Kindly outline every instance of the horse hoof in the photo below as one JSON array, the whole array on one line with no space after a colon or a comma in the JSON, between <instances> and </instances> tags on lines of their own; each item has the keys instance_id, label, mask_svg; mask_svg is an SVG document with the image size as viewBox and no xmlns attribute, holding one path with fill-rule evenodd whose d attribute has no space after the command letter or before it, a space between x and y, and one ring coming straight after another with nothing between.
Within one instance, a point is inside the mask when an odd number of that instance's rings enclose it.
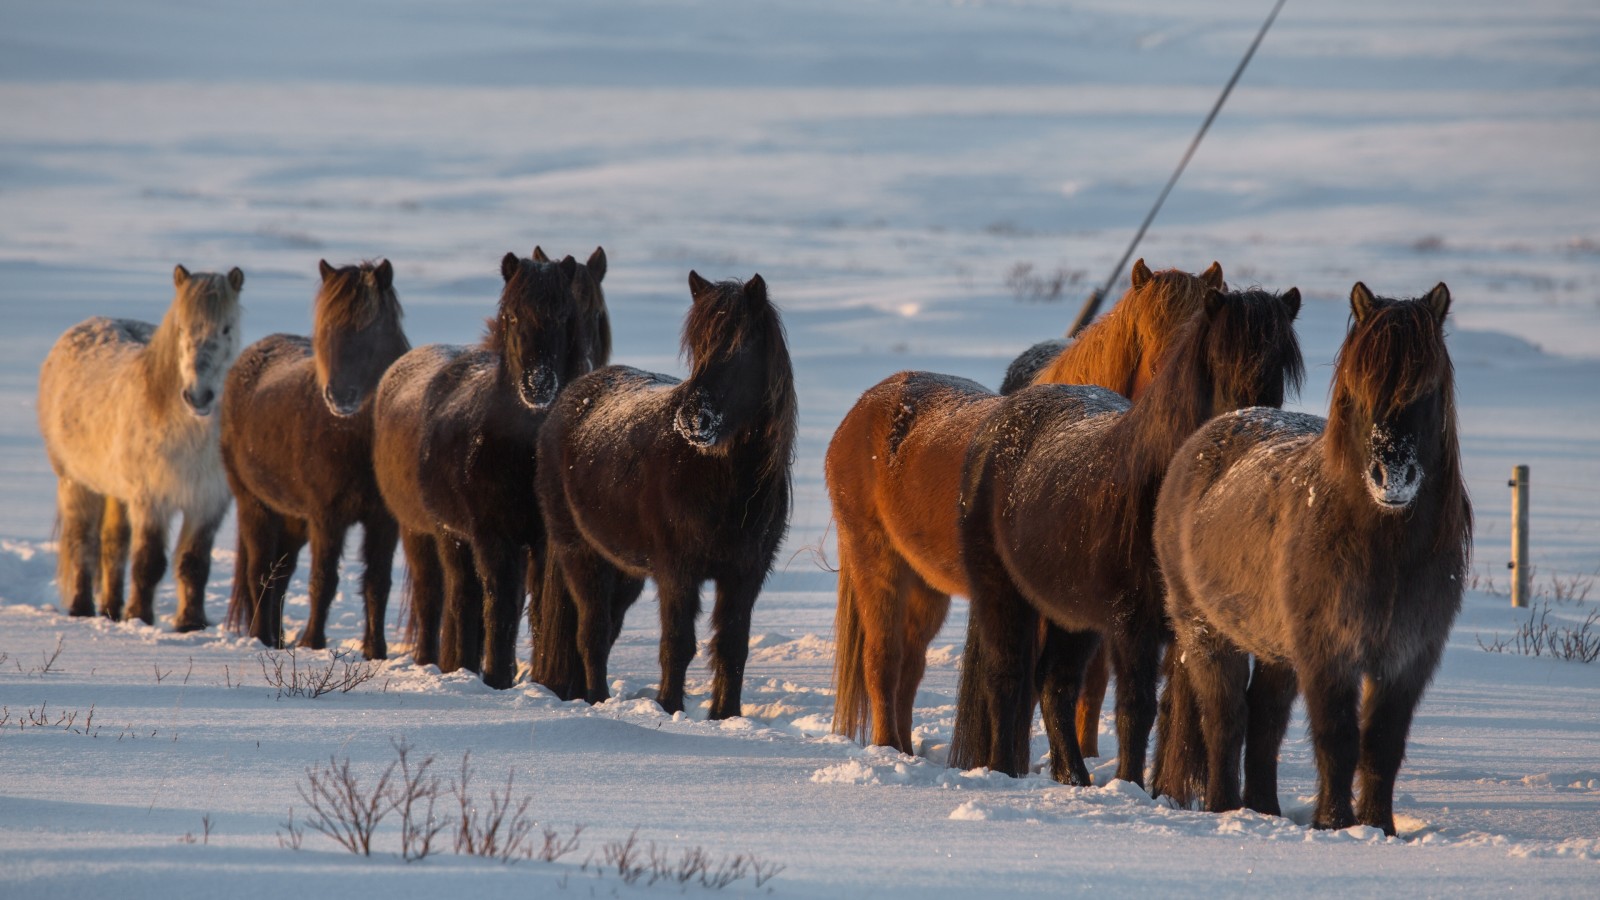
<instances>
[{"instance_id":1,"label":"horse hoof","mask_svg":"<svg viewBox=\"0 0 1600 900\"><path fill-rule=\"evenodd\" d=\"M386 643L381 643L373 644L369 643L364 645L363 650L364 657L369 660L383 660L387 658L387 652Z\"/></svg>"},{"instance_id":2,"label":"horse hoof","mask_svg":"<svg viewBox=\"0 0 1600 900\"><path fill-rule=\"evenodd\" d=\"M177 633L186 633L202 631L209 627L207 622L203 618L198 620L187 620L174 622L174 631Z\"/></svg>"}]
</instances>

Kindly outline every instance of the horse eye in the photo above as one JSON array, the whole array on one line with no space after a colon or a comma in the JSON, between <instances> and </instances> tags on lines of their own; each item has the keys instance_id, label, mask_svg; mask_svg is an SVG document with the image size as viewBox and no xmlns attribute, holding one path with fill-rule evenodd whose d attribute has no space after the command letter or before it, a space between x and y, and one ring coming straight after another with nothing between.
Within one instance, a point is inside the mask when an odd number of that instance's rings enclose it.
<instances>
[{"instance_id":1,"label":"horse eye","mask_svg":"<svg viewBox=\"0 0 1600 900\"><path fill-rule=\"evenodd\" d=\"M231 326L225 326L222 331L222 333L225 337L231 335Z\"/></svg>"}]
</instances>

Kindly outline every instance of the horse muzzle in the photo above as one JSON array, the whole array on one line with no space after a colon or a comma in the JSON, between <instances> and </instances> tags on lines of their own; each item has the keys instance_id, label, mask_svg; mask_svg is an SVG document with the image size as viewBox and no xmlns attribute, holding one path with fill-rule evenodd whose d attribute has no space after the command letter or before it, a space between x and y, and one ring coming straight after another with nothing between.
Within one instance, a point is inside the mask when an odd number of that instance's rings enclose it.
<instances>
[{"instance_id":1,"label":"horse muzzle","mask_svg":"<svg viewBox=\"0 0 1600 900\"><path fill-rule=\"evenodd\" d=\"M332 414L341 418L346 418L354 415L362 408L363 400L360 390L352 389L340 391L330 386L324 388L323 393L324 403Z\"/></svg>"},{"instance_id":2,"label":"horse muzzle","mask_svg":"<svg viewBox=\"0 0 1600 900\"><path fill-rule=\"evenodd\" d=\"M722 416L700 405L692 409L688 404L679 408L674 418L674 429L689 443L697 448L706 449L716 446L722 438Z\"/></svg>"},{"instance_id":3,"label":"horse muzzle","mask_svg":"<svg viewBox=\"0 0 1600 900\"><path fill-rule=\"evenodd\" d=\"M214 412L216 395L211 389L206 388L195 391L185 388L181 393L182 398L192 414L198 418L207 418Z\"/></svg>"},{"instance_id":4,"label":"horse muzzle","mask_svg":"<svg viewBox=\"0 0 1600 900\"><path fill-rule=\"evenodd\" d=\"M1400 511L1409 507L1419 492L1422 481L1422 468L1413 458L1400 462L1373 461L1366 474L1367 487L1374 500L1381 508L1391 511Z\"/></svg>"},{"instance_id":5,"label":"horse muzzle","mask_svg":"<svg viewBox=\"0 0 1600 900\"><path fill-rule=\"evenodd\" d=\"M547 366L540 366L524 371L518 382L518 393L523 404L531 410L538 411L545 409L554 402L560 386L560 381L554 370Z\"/></svg>"}]
</instances>

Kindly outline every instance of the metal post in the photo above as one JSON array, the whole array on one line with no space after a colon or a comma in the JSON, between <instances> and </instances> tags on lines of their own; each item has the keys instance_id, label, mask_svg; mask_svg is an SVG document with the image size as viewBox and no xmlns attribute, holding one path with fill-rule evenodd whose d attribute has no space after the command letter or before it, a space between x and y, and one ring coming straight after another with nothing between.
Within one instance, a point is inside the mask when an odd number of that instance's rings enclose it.
<instances>
[{"instance_id":1,"label":"metal post","mask_svg":"<svg viewBox=\"0 0 1600 900\"><path fill-rule=\"evenodd\" d=\"M1529 560L1528 510L1529 504L1529 466L1519 464L1513 468L1513 478L1507 483L1512 489L1512 507L1511 528L1512 534L1511 561L1508 566L1512 571L1511 602L1513 607L1527 607L1531 585L1531 564Z\"/></svg>"}]
</instances>

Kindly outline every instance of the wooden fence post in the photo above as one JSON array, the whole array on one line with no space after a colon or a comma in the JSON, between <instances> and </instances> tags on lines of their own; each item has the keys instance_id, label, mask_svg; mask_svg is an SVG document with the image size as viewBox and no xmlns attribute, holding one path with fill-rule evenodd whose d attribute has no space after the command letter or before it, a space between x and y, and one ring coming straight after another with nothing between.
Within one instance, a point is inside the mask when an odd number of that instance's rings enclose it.
<instances>
[{"instance_id":1,"label":"wooden fence post","mask_svg":"<svg viewBox=\"0 0 1600 900\"><path fill-rule=\"evenodd\" d=\"M1507 484L1512 488L1511 549L1512 557L1508 567L1512 570L1511 603L1513 607L1528 607L1531 584L1531 565L1529 558L1528 514L1529 510L1529 466L1519 464L1513 468L1513 477Z\"/></svg>"}]
</instances>

